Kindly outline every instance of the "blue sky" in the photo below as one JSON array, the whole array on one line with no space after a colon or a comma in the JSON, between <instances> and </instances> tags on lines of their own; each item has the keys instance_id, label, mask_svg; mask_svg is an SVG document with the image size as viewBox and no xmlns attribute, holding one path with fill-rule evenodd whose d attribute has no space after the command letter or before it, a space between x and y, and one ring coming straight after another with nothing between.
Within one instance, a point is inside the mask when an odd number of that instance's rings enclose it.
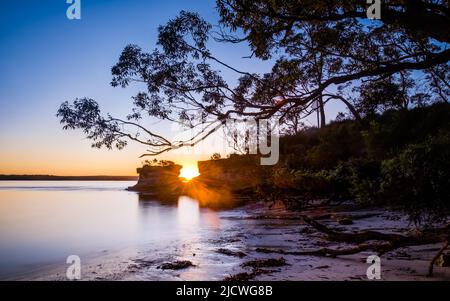
<instances>
[{"instance_id":1,"label":"blue sky","mask_svg":"<svg viewBox=\"0 0 450 301\"><path fill-rule=\"evenodd\" d=\"M136 92L136 88L112 88L109 84L111 80L110 68L116 63L123 48L130 43L137 44L148 51L155 47L158 27L177 15L180 10L195 11L212 23L217 25L217 15L214 0L180 1L173 0L157 1L81 0L81 20L68 20L66 16L67 5L65 0L13 1L2 1L0 17L0 173L91 174L132 174L141 161L137 157L146 150L143 146L133 145L122 151L92 150L89 143L80 132L63 131L55 114L61 102L84 96L96 99L105 111L121 116L127 115L130 108L130 97ZM242 58L250 53L245 45L239 46L213 45L212 49L216 56L227 62L235 63L242 69L258 72L266 71L271 65L267 62L256 63ZM153 120L148 123L155 130L164 133L168 128L167 124ZM224 73L225 77L232 83L236 78L233 74ZM181 161L189 160L178 156Z\"/></svg>"}]
</instances>

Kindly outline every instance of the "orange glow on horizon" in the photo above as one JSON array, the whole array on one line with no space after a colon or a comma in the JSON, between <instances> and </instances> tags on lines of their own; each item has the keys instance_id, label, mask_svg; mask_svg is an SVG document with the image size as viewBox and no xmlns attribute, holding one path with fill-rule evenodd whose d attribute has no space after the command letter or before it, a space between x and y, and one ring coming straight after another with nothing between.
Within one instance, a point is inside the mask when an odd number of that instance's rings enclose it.
<instances>
[{"instance_id":1,"label":"orange glow on horizon","mask_svg":"<svg viewBox=\"0 0 450 301\"><path fill-rule=\"evenodd\" d=\"M83 176L137 176L136 169L143 166L143 161L139 156L144 152L136 146L131 146L127 149L120 151L108 151L89 148L89 145L82 145L66 149L56 146L45 149L37 149L31 153L23 147L13 145L15 149L9 148L0 150L0 174L31 175ZM205 160L209 158L209 154L197 155L180 155L168 154L163 157L158 157L158 160L169 160L181 165L191 171L184 175L190 177L198 175L197 166L197 161L201 160ZM62 147L70 143L61 143ZM197 172L193 174L192 169Z\"/></svg>"},{"instance_id":2,"label":"orange glow on horizon","mask_svg":"<svg viewBox=\"0 0 450 301\"><path fill-rule=\"evenodd\" d=\"M200 174L196 165L186 165L188 166L183 166L183 167L180 172L180 177L185 179L188 181L198 176Z\"/></svg>"}]
</instances>

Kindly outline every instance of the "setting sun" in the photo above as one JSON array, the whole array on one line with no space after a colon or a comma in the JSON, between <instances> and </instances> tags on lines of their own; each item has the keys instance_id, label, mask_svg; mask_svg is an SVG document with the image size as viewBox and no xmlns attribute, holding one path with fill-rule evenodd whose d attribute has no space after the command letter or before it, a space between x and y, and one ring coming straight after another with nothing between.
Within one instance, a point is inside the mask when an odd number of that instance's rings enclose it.
<instances>
[{"instance_id":1,"label":"setting sun","mask_svg":"<svg viewBox=\"0 0 450 301\"><path fill-rule=\"evenodd\" d=\"M181 177L187 180L191 180L193 178L198 176L199 174L198 170L196 166L186 166L182 168L180 172L180 177Z\"/></svg>"}]
</instances>

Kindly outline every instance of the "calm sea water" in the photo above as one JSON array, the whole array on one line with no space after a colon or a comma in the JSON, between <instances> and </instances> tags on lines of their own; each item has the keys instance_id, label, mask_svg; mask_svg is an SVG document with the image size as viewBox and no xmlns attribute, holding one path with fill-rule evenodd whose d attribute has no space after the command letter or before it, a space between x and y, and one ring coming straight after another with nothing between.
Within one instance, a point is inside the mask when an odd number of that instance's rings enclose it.
<instances>
[{"instance_id":1,"label":"calm sea water","mask_svg":"<svg viewBox=\"0 0 450 301\"><path fill-rule=\"evenodd\" d=\"M134 182L122 181L0 181L0 279L27 272L44 265L65 264L66 257L73 254L82 256L147 244L163 250L174 241L181 242L191 242L201 237L213 237L219 232L221 227L217 212L206 209L200 209L196 200L186 197L180 197L177 205L164 205L157 202L139 201L138 196L135 192L126 191L125 188L134 184Z\"/></svg>"}]
</instances>

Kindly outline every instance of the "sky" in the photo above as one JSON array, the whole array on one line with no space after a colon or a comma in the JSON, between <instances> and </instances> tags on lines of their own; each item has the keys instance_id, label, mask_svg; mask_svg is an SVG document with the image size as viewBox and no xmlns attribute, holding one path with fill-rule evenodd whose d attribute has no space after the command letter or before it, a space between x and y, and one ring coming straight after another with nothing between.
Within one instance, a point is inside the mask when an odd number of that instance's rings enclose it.
<instances>
[{"instance_id":1,"label":"sky","mask_svg":"<svg viewBox=\"0 0 450 301\"><path fill-rule=\"evenodd\" d=\"M91 141L85 139L80 131L63 131L55 114L62 101L70 101L78 97L90 97L99 102L103 111L123 117L131 110L131 98L138 90L138 86L124 89L110 87L111 67L116 63L123 48L128 44L136 44L149 51L156 47L157 27L172 19L182 10L197 12L212 24L217 24L218 18L214 0L169 0L163 1L127 0L81 0L81 20L69 20L66 16L66 10L70 5L64 0L51 0L27 1L3 0L0 15L0 174L108 175L134 175L143 160L138 157L146 151L144 146L131 144L122 151L90 148ZM224 61L232 63L252 72L262 72L270 70L270 62L256 62L243 58L251 53L246 45L212 45L213 53ZM185 150L159 156L158 159L168 159L184 165L195 165L197 160L207 159L214 151L223 152L210 140L210 145L202 146L200 150ZM169 124L154 119L146 121L146 125L156 132L172 135L175 129ZM231 83L237 79L235 75L224 71L223 76Z\"/></svg>"}]
</instances>

